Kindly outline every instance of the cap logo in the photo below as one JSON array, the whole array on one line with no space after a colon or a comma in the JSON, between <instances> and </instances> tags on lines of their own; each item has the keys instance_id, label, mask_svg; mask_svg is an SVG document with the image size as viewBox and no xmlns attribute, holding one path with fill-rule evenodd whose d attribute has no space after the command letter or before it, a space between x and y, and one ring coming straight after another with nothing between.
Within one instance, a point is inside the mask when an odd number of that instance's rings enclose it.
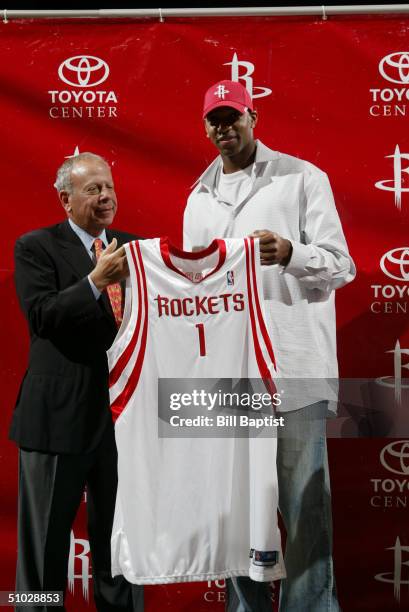
<instances>
[{"instance_id":1,"label":"cap logo","mask_svg":"<svg viewBox=\"0 0 409 612\"><path fill-rule=\"evenodd\" d=\"M231 92L225 88L224 85L218 85L218 86L215 92L214 93L215 96L218 96L219 99L225 99L225 94L227 94Z\"/></svg>"}]
</instances>

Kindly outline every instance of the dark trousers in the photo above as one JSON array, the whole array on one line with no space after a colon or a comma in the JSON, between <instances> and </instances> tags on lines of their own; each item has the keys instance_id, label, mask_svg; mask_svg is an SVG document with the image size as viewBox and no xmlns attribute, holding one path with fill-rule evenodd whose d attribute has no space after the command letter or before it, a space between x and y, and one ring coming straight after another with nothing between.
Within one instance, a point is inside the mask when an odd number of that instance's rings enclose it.
<instances>
[{"instance_id":1,"label":"dark trousers","mask_svg":"<svg viewBox=\"0 0 409 612\"><path fill-rule=\"evenodd\" d=\"M117 485L117 454L112 426L108 427L102 440L93 452L75 455L46 453L20 448L19 459L18 551L16 581L16 590L66 591L71 529L86 486L87 496L88 531L92 561L92 569L95 604L98 612L143 611L143 587L132 586L121 576L111 578L110 542ZM56 607L32 607L33 612L49 611L53 612ZM24 607L21 612L29 612L32 608Z\"/></svg>"}]
</instances>

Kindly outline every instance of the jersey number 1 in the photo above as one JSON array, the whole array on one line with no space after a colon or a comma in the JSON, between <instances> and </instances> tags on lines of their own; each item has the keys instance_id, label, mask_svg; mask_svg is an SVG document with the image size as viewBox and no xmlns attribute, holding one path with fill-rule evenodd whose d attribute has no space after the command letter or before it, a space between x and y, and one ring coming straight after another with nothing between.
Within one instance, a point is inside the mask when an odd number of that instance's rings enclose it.
<instances>
[{"instance_id":1,"label":"jersey number 1","mask_svg":"<svg viewBox=\"0 0 409 612\"><path fill-rule=\"evenodd\" d=\"M204 324L200 323L195 325L198 330L199 340L199 353L201 357L206 355L206 347L204 329Z\"/></svg>"}]
</instances>

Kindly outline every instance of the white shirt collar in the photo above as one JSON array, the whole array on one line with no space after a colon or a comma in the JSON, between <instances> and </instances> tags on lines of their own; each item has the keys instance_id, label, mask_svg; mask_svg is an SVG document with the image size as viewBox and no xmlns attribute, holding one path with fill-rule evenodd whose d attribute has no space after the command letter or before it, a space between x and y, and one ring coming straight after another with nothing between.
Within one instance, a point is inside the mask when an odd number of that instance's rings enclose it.
<instances>
[{"instance_id":1,"label":"white shirt collar","mask_svg":"<svg viewBox=\"0 0 409 612\"><path fill-rule=\"evenodd\" d=\"M108 244L105 228L99 236L95 237L89 234L84 230L76 224L69 218L68 221L71 228L74 232L80 239L87 251L92 258L92 247L95 239L99 237L107 248Z\"/></svg>"},{"instance_id":2,"label":"white shirt collar","mask_svg":"<svg viewBox=\"0 0 409 612\"><path fill-rule=\"evenodd\" d=\"M277 160L280 156L279 152L270 149L259 140L255 140L257 145L255 159L253 164L252 175L253 180L257 175L257 169L259 165L270 161ZM220 154L207 168L201 176L197 180L194 185L194 186L200 183L200 185L210 191L214 190L216 183L217 172L222 163Z\"/></svg>"}]
</instances>

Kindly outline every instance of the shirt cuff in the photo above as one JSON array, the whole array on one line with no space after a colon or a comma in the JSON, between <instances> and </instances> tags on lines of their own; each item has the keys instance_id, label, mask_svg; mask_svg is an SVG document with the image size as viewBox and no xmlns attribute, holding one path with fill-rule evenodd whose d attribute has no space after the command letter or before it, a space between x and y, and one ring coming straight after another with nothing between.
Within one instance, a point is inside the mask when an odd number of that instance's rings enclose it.
<instances>
[{"instance_id":1,"label":"shirt cuff","mask_svg":"<svg viewBox=\"0 0 409 612\"><path fill-rule=\"evenodd\" d=\"M311 263L311 250L308 245L305 245L299 242L291 241L292 245L292 253L291 258L289 262L286 266L282 268L281 272L287 272L296 276L304 275L307 273L306 266Z\"/></svg>"},{"instance_id":2,"label":"shirt cuff","mask_svg":"<svg viewBox=\"0 0 409 612\"><path fill-rule=\"evenodd\" d=\"M90 275L88 275L88 280L92 291L96 300L98 300L101 295L101 293L97 288L90 277Z\"/></svg>"}]
</instances>

